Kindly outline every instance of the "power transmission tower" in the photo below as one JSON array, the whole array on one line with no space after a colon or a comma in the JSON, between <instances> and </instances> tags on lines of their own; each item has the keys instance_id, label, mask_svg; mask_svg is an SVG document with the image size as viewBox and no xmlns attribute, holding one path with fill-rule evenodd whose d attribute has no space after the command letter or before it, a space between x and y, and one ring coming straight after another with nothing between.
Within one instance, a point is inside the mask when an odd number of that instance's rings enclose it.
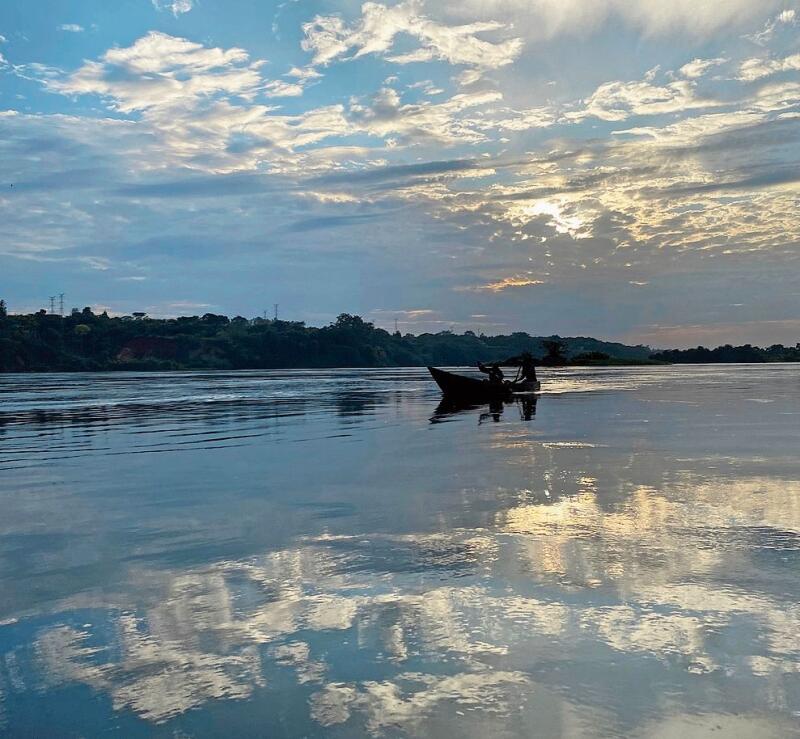
<instances>
[{"instance_id":1,"label":"power transmission tower","mask_svg":"<svg viewBox=\"0 0 800 739\"><path fill-rule=\"evenodd\" d=\"M51 296L49 297L50 307L50 314L55 314L55 296Z\"/></svg>"},{"instance_id":2,"label":"power transmission tower","mask_svg":"<svg viewBox=\"0 0 800 739\"><path fill-rule=\"evenodd\" d=\"M279 304L275 302L274 307L274 321L277 322L278 320L278 312Z\"/></svg>"},{"instance_id":3,"label":"power transmission tower","mask_svg":"<svg viewBox=\"0 0 800 739\"><path fill-rule=\"evenodd\" d=\"M395 333L398 333L398 320L395 316L394 323Z\"/></svg>"},{"instance_id":4,"label":"power transmission tower","mask_svg":"<svg viewBox=\"0 0 800 739\"><path fill-rule=\"evenodd\" d=\"M65 295L63 292L59 294L59 314L62 318L64 314L64 299Z\"/></svg>"}]
</instances>

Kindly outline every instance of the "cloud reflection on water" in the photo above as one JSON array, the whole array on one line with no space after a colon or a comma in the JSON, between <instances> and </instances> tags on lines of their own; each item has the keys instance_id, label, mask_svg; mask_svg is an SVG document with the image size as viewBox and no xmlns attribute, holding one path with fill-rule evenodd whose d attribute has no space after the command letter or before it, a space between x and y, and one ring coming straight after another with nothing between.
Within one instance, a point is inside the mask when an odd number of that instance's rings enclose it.
<instances>
[{"instance_id":1,"label":"cloud reflection on water","mask_svg":"<svg viewBox=\"0 0 800 739\"><path fill-rule=\"evenodd\" d=\"M442 470L413 483L428 488L428 523L409 530L390 521L404 501L390 503L410 482L387 480L377 506L386 505L386 518L368 518L363 510L341 519L305 509L286 543L237 556L174 564L162 557L124 560L113 588L76 589L43 606L18 612L9 628L37 620L31 639L1 640L0 698L7 726L19 697L33 691L46 696L79 684L108 699L114 712L134 715L148 726L179 727L196 712L288 701L307 724L283 726L288 735L328 732L456 736L511 735L539 730L546 736L703 735L719 726L733 735L788 736L797 730L800 614L796 565L800 557L800 478L780 448L771 459L761 447L735 456L708 456L700 441L705 410L720 399L712 398L697 411L682 404L684 429L703 456L686 455L685 439L665 444L659 430L632 446L622 433L599 432L574 411L556 421L542 401L536 420L475 427L480 409L457 416L424 444L440 445ZM392 428L398 414L425 429L431 404L410 399L372 408ZM450 445L470 441L469 453L454 465ZM221 509L194 509L210 530ZM613 418L618 397L591 409ZM489 489L478 472L501 462ZM649 404L654 390L639 390ZM554 427L569 422L571 435Z\"/></svg>"},{"instance_id":2,"label":"cloud reflection on water","mask_svg":"<svg viewBox=\"0 0 800 739\"><path fill-rule=\"evenodd\" d=\"M293 668L299 684L319 687L310 697L311 716L325 727L357 717L371 734L392 727L418 727L443 704L488 712L502 719L512 712L520 686L539 681L557 689L556 675L563 670L574 673L566 683L579 705L588 699L570 682L599 648L614 670L633 668L636 659L653 658L668 672L718 673L727 680L744 681L755 691L750 701L775 708L792 704L791 686L780 687L787 674L798 672L796 633L800 633L800 612L776 595L715 583L715 572L730 565L731 543L715 552L698 548L686 523L697 519L696 509L717 509L717 516L704 524L722 529L735 521L764 529L773 516L786 523L782 486L743 481L741 499L752 503L727 518L715 499L723 481L708 485L698 501L674 503L653 491L637 490L620 514L602 515L591 491L548 505L524 505L498 513L498 527L491 532L454 531L444 535L317 540L249 562L226 562L198 572L145 572L140 574L158 594L157 602L139 616L117 615L114 628L118 641L103 648L122 657L98 660L99 649L85 646L91 633L60 626L43 631L36 641L43 674L57 683L75 679L111 695L115 710L128 708L151 721L164 721L213 699L245 698L266 684L263 674L280 666ZM396 665L390 679L342 682L331 678L338 666L326 664L324 643L335 631L350 632L353 652ZM390 573L372 553L388 547L397 561L418 560L421 568ZM535 596L504 593L520 577L556 588ZM467 564L463 585L437 585L450 567L457 574ZM319 653L302 637L310 633L324 640ZM435 672L405 669L408 664L424 664ZM613 708L616 698L610 689L602 698ZM644 715L658 714L658 704L647 706ZM265 670L262 659L276 663ZM259 648L277 643L271 652Z\"/></svg>"}]
</instances>

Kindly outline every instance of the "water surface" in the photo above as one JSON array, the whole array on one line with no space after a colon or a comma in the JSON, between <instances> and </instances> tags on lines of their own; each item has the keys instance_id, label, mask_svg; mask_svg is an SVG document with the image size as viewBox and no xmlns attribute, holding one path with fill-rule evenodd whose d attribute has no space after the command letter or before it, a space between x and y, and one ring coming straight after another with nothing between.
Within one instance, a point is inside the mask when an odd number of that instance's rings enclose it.
<instances>
[{"instance_id":1,"label":"water surface","mask_svg":"<svg viewBox=\"0 0 800 739\"><path fill-rule=\"evenodd\" d=\"M458 410L438 406L438 391L422 370L33 375L0 375L0 733L16 736L302 737L307 736L800 737L800 365L552 370L537 401Z\"/></svg>"}]
</instances>

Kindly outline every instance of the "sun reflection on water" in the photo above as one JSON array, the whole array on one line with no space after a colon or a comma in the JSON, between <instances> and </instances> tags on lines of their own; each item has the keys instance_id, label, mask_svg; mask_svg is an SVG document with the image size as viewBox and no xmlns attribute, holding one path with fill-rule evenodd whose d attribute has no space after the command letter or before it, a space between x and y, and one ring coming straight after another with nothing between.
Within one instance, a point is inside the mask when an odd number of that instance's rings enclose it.
<instances>
[{"instance_id":1,"label":"sun reflection on water","mask_svg":"<svg viewBox=\"0 0 800 739\"><path fill-rule=\"evenodd\" d=\"M756 440L737 434L725 441L737 455L709 454L704 413L694 405L670 405L683 425L682 438L642 422L631 445L627 428L611 434L606 423L621 410L631 419L671 389L644 379L629 397L603 390L590 410L571 413L573 395L543 397L532 420L505 415L501 423L477 426L481 409L466 410L446 424L429 425L430 400L406 396L402 403L349 406L351 412L377 414L385 423L359 433L362 444L381 444L381 456L428 433L415 449L425 474L410 480L369 467L336 495L353 497L293 509L293 530L278 544L271 529L252 551L237 556L175 561L176 554L121 557L117 580L77 583L51 599L9 615L0 628L0 719L13 734L19 703L67 693L84 706L86 689L135 735L157 726L205 735L202 717L273 722L280 703L286 734L487 736L541 731L548 736L696 736L720 730L763 736L789 736L797 730L800 614L796 565L800 556L800 473L781 447L771 456ZM224 524L231 498L205 511L194 500L184 524L204 535ZM301 445L281 478L279 455L269 457L272 478L289 483L309 448ZM325 437L326 424L341 420L322 413L297 438ZM288 486L287 501L271 498L271 516L303 492ZM337 486L339 471L333 460L322 481ZM359 484L374 502L375 510L361 510ZM341 455L362 453L357 443L341 440ZM249 489L242 499L254 516L257 494ZM249 472L268 448L254 445ZM23 528L27 519L16 517L7 526ZM743 422L732 410L728 426ZM465 451L455 459L452 444ZM342 458L345 473L353 459Z\"/></svg>"}]
</instances>

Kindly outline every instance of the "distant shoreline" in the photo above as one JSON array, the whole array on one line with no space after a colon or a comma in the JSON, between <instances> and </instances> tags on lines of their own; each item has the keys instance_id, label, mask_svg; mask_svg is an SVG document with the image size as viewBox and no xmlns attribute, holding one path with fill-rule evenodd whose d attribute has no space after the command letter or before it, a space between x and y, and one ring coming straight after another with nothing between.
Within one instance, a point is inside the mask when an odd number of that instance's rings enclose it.
<instances>
[{"instance_id":1,"label":"distant shoreline","mask_svg":"<svg viewBox=\"0 0 800 739\"><path fill-rule=\"evenodd\" d=\"M257 367L215 368L199 366L162 367L156 366L141 366L145 363L125 363L97 369L64 369L40 368L21 370L0 370L0 376L7 374L74 374L91 372L106 373L132 373L233 372L288 371L365 370L384 370L425 369L428 365L423 364L395 365L337 365L295 366L269 366ZM621 367L661 367L674 366L673 363L654 361L608 361L606 362L580 363L571 363L556 365L537 365L539 370L590 367L608 368ZM436 366L448 369L477 369L477 363L469 364L452 364L440 363Z\"/></svg>"},{"instance_id":2,"label":"distant shoreline","mask_svg":"<svg viewBox=\"0 0 800 739\"><path fill-rule=\"evenodd\" d=\"M388 368L438 366L476 366L478 362L500 362L529 351L540 366L610 367L691 364L800 362L800 346L774 345L764 349L750 345L656 351L645 345L634 346L587 337L534 336L524 332L492 336L467 331L414 334L391 333L351 314L341 314L333 324L315 328L299 322L207 315L151 320L143 313L115 318L86 309L63 316L42 311L23 315L0 313L0 373L62 372L262 370Z\"/></svg>"}]
</instances>

